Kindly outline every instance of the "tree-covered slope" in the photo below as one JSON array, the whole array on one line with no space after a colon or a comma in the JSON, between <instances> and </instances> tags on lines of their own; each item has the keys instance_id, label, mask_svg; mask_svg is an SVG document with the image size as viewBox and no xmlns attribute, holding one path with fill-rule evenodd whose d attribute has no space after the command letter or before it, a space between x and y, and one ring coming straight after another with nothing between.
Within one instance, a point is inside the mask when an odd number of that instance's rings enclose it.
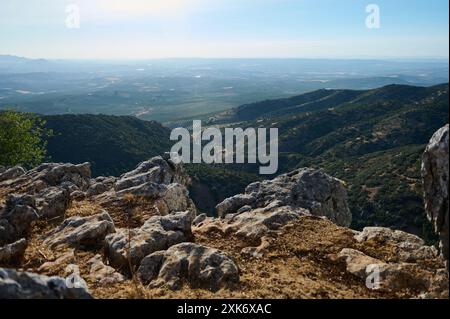
<instances>
[{"instance_id":1,"label":"tree-covered slope","mask_svg":"<svg viewBox=\"0 0 450 319\"><path fill-rule=\"evenodd\" d=\"M448 98L448 83L428 88L396 85L365 91L322 90L289 99L266 101L241 107L229 112L235 116L228 124L249 127L279 127L280 167L278 173L286 172L296 168L306 166L322 168L332 175L340 178L348 183L350 205L354 218L353 227L358 228L370 225L390 226L411 231L425 237L430 234L423 209L420 175L420 159L425 146L434 132L448 122L449 103ZM256 166L238 166L234 165L200 172L196 175L201 184L214 185L218 176L234 175L223 170L233 170L241 180L240 171L246 171L246 180L251 179L250 171L254 179L258 179ZM243 191L241 184L230 182L226 192L232 192L229 188L234 186L236 193ZM254 120L241 121L248 116ZM244 109L246 116L235 117L242 114Z\"/></svg>"},{"instance_id":2,"label":"tree-covered slope","mask_svg":"<svg viewBox=\"0 0 450 319\"><path fill-rule=\"evenodd\" d=\"M48 153L52 161L77 163L86 162L91 162L93 175L118 175L132 168L139 162L154 156L162 154L170 149L169 130L157 122L143 121L133 117L101 115L59 115L45 117L47 127L53 130L54 136L48 140Z\"/></svg>"}]
</instances>

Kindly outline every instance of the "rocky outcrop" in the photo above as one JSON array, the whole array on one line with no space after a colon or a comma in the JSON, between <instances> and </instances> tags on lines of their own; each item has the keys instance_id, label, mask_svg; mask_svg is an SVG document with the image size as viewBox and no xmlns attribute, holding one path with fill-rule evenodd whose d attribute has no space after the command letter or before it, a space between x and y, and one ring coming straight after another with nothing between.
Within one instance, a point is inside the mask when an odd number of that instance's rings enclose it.
<instances>
[{"instance_id":1,"label":"rocky outcrop","mask_svg":"<svg viewBox=\"0 0 450 319\"><path fill-rule=\"evenodd\" d=\"M107 236L105 242L105 252L111 265L117 269L127 268L131 263L131 267L138 266L144 257L156 251L164 250L173 245L187 241L192 240L191 225L194 216L191 212L187 211L165 216L154 216L147 220L142 227L133 229L117 229L116 233Z\"/></svg>"},{"instance_id":2,"label":"rocky outcrop","mask_svg":"<svg viewBox=\"0 0 450 319\"><path fill-rule=\"evenodd\" d=\"M92 297L88 291L84 288L68 288L65 279L58 277L49 277L32 273L25 272L21 272L11 269L0 268L0 299L91 299Z\"/></svg>"},{"instance_id":3,"label":"rocky outcrop","mask_svg":"<svg viewBox=\"0 0 450 319\"><path fill-rule=\"evenodd\" d=\"M44 164L30 171L0 168L0 176L9 176L0 183L0 266L36 269L36 274L0 269L0 297L17 298L75 298L90 297L86 288L70 289L77 282L102 297L135 295L137 289L146 296L165 295L183 297L192 293L189 289L196 289L194 295L237 297L313 297L341 296L344 289L349 297L372 297L445 298L449 278L436 248L426 245L419 237L403 232L380 227L367 227L359 233L346 228L351 222L344 182L330 176L319 170L303 168L270 180L249 184L244 193L226 199L217 206L218 219L203 214L196 216L196 209L190 198L186 187L188 180L181 165L176 165L167 157L156 157L138 165L134 170L119 177L103 177L91 178L89 164ZM428 209L437 230L444 234L441 217L442 210L448 215L448 196L442 183L449 178L442 171L441 146L428 146L426 154L424 180ZM138 278L145 286L136 285L133 278ZM435 140L442 141L443 135ZM239 284L240 277L245 279Z\"/></svg>"},{"instance_id":4,"label":"rocky outcrop","mask_svg":"<svg viewBox=\"0 0 450 319\"><path fill-rule=\"evenodd\" d=\"M0 182L2 182L8 180L17 178L25 174L26 172L27 171L23 168L19 166L16 166L8 169L4 168L1 170L0 171Z\"/></svg>"},{"instance_id":5,"label":"rocky outcrop","mask_svg":"<svg viewBox=\"0 0 450 319\"><path fill-rule=\"evenodd\" d=\"M171 247L165 251L158 251L144 258L138 270L138 276L141 281L146 284L150 283L150 287L166 287L173 290L180 289L184 281L188 282L191 288L204 288L215 292L221 288L233 288L239 281L239 273L238 268L231 258L219 250L192 243L182 243Z\"/></svg>"},{"instance_id":6,"label":"rocky outcrop","mask_svg":"<svg viewBox=\"0 0 450 319\"><path fill-rule=\"evenodd\" d=\"M351 220L351 214L347 204L347 194L343 182L326 174L322 171L308 168L303 168L280 176L272 180L259 182L248 185L245 190L245 194L240 194L227 199L217 205L216 209L219 216L223 217L228 214L236 213L243 208L246 210L250 208L262 208L276 201L280 203L278 206L289 206L295 208L303 208L308 210L313 216L325 216L338 225L349 227Z\"/></svg>"},{"instance_id":7,"label":"rocky outcrop","mask_svg":"<svg viewBox=\"0 0 450 319\"><path fill-rule=\"evenodd\" d=\"M263 208L253 209L240 213L226 215L224 219L204 218L195 221L196 230L201 232L218 231L226 235L232 234L252 244L259 244L262 237L267 235L272 232L280 229L288 223L297 219L301 216L310 215L308 210L301 208L295 208L288 206L279 206L283 204L279 201L275 201Z\"/></svg>"},{"instance_id":8,"label":"rocky outcrop","mask_svg":"<svg viewBox=\"0 0 450 319\"><path fill-rule=\"evenodd\" d=\"M45 163L32 170L31 170L24 175L22 177L35 182L40 181L44 182L48 186L61 186L70 189L72 192L75 188L85 190L89 187L89 183L91 176L90 163L85 163L76 165L72 164L50 163Z\"/></svg>"},{"instance_id":9,"label":"rocky outcrop","mask_svg":"<svg viewBox=\"0 0 450 319\"><path fill-rule=\"evenodd\" d=\"M27 195L9 195L6 201L5 207L3 209L0 213L0 244L10 243L24 237L28 231L31 225L31 223L39 218L36 207L36 202L33 196Z\"/></svg>"},{"instance_id":10,"label":"rocky outcrop","mask_svg":"<svg viewBox=\"0 0 450 319\"><path fill-rule=\"evenodd\" d=\"M196 214L196 208L190 197L186 187L188 183L188 178L180 164L174 164L169 158L155 157L148 161L140 163L136 169L124 174L117 179L107 192L107 189L111 185L112 181L110 178L102 181L96 181L87 192L87 196L94 196L99 192L108 201L114 201L119 202L128 196L153 200L159 210L159 214L163 215L188 210Z\"/></svg>"},{"instance_id":11,"label":"rocky outcrop","mask_svg":"<svg viewBox=\"0 0 450 319\"><path fill-rule=\"evenodd\" d=\"M158 156L141 163L133 170L122 175L116 183L115 186L116 190L121 190L142 184L148 182L167 185L172 183L176 183L184 185L188 185L188 178L184 171L182 164L176 164L171 160L169 155L165 153L164 157Z\"/></svg>"},{"instance_id":12,"label":"rocky outcrop","mask_svg":"<svg viewBox=\"0 0 450 319\"><path fill-rule=\"evenodd\" d=\"M111 218L107 212L104 212L100 214L88 217L72 217L67 219L59 226L46 235L45 236L44 244L52 248L64 244L75 247L97 246L101 245L106 235L115 232L114 224Z\"/></svg>"},{"instance_id":13,"label":"rocky outcrop","mask_svg":"<svg viewBox=\"0 0 450 319\"><path fill-rule=\"evenodd\" d=\"M1 176L9 178L0 182L0 188L10 189L5 205L0 213L0 244L10 243L25 236L29 230L32 223L38 219L52 219L58 217L63 217L70 203L70 193L80 190L84 190L88 188L90 177L90 164L88 163L77 165L69 164L45 163L27 172L18 166L5 171Z\"/></svg>"},{"instance_id":14,"label":"rocky outcrop","mask_svg":"<svg viewBox=\"0 0 450 319\"><path fill-rule=\"evenodd\" d=\"M430 246L426 246L423 240L416 236L405 232L381 227L368 227L355 235L355 240L364 247L381 247L388 250L390 254L381 256L375 257L353 248L343 248L337 257L341 259L346 263L346 268L348 272L360 278L366 282L366 286L370 289L392 292L412 288L423 291L434 291L432 297L437 298L445 297L445 293L449 288L445 284L445 277L440 275L440 270L432 270L422 266L426 262L432 260L436 261L438 253L434 247ZM435 285L440 288L434 289Z\"/></svg>"},{"instance_id":15,"label":"rocky outcrop","mask_svg":"<svg viewBox=\"0 0 450 319\"><path fill-rule=\"evenodd\" d=\"M431 139L422 157L422 174L425 204L425 207L429 220L433 223L435 231L439 234L440 242L441 252L446 262L446 268L449 269L449 196L448 188L449 184L449 126L448 124L436 132Z\"/></svg>"},{"instance_id":16,"label":"rocky outcrop","mask_svg":"<svg viewBox=\"0 0 450 319\"><path fill-rule=\"evenodd\" d=\"M20 262L24 254L27 247L27 241L23 238L11 244L6 245L2 247L0 247L0 265L6 266L11 265L18 265Z\"/></svg>"}]
</instances>

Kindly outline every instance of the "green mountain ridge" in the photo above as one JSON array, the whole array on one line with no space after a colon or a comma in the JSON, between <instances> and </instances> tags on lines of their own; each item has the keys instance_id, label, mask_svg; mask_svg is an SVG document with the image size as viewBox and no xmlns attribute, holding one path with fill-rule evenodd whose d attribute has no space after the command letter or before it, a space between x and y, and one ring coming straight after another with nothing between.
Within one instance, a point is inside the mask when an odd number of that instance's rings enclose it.
<instances>
[{"instance_id":1,"label":"green mountain ridge","mask_svg":"<svg viewBox=\"0 0 450 319\"><path fill-rule=\"evenodd\" d=\"M351 90L320 90L287 99L273 100L244 105L238 108L211 117L208 125L250 127L279 127L279 174L304 166L320 168L346 182L349 190L349 201L353 217L353 228L360 229L365 226L374 225L393 227L415 233L429 240L433 239L423 208L420 172L420 159L426 144L434 132L448 122L448 83L431 87L420 87L393 85L372 90L357 91ZM93 162L93 175L118 175L132 168L139 162L169 150L173 143L169 139L170 130L155 122L143 121L133 117L98 115L60 115L45 117L48 126L56 133L49 141L49 153L51 160L61 162ZM214 206L224 199L240 192L251 182L272 177L258 175L258 166L245 164L221 165L189 164L185 166L192 178L191 195L200 210L209 214L214 214Z\"/></svg>"},{"instance_id":2,"label":"green mountain ridge","mask_svg":"<svg viewBox=\"0 0 450 319\"><path fill-rule=\"evenodd\" d=\"M242 106L229 111L227 117L215 116L211 123L218 123L222 126L263 127L277 127L279 131L280 168L277 174L287 172L293 169L306 166L324 169L328 173L341 179L348 183L350 205L354 219L352 227L357 228L376 225L392 227L410 231L430 240L433 236L423 210L420 169L421 154L433 133L448 122L448 83L431 87L419 87L395 85L364 91L336 90L321 90L288 99L265 101ZM226 187L228 193L241 193L245 187L242 178L250 180L253 173L254 180L262 178L257 173L257 165L235 165L229 166L217 165L217 175L235 175L237 183L229 182L234 188ZM216 182L217 178L211 170L189 168L196 180L203 185L213 185L213 190L219 187ZM203 203L204 192L192 195L201 197L196 202ZM207 197L222 199L217 191ZM277 117L273 114L284 114Z\"/></svg>"}]
</instances>

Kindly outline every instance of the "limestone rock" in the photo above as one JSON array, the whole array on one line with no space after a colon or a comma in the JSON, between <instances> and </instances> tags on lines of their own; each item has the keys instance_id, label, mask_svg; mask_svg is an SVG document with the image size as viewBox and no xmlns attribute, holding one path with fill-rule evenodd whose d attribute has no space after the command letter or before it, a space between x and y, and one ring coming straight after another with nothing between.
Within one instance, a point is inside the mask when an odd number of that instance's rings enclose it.
<instances>
[{"instance_id":1,"label":"limestone rock","mask_svg":"<svg viewBox=\"0 0 450 319\"><path fill-rule=\"evenodd\" d=\"M422 166L421 170L423 183L425 207L429 220L433 223L435 231L439 234L440 242L441 252L446 262L446 267L448 271L449 249L449 194L448 190L449 182L449 125L447 124L433 135L422 157Z\"/></svg>"},{"instance_id":2,"label":"limestone rock","mask_svg":"<svg viewBox=\"0 0 450 319\"><path fill-rule=\"evenodd\" d=\"M182 243L171 247L165 251L158 251L144 258L138 270L138 276L143 283L151 283L151 287L167 287L173 290L180 289L183 281L187 281L192 288L205 288L215 292L221 288L231 288L239 282L239 273L238 268L231 258L219 250L192 243Z\"/></svg>"},{"instance_id":3,"label":"limestone rock","mask_svg":"<svg viewBox=\"0 0 450 319\"><path fill-rule=\"evenodd\" d=\"M217 205L216 209L219 216L223 217L228 214L236 213L241 207L248 206L255 208L259 208L264 207L275 201L281 202L281 206L289 206L295 208L301 208L308 209L313 216L325 216L335 223L339 225L348 227L351 222L351 214L347 204L347 194L343 182L326 174L322 171L308 168L303 168L294 171L287 174L281 175L274 179L254 183L247 186L244 194L240 194L227 199ZM244 208L248 211L248 207Z\"/></svg>"},{"instance_id":4,"label":"limestone rock","mask_svg":"<svg viewBox=\"0 0 450 319\"><path fill-rule=\"evenodd\" d=\"M310 215L308 210L301 208L295 208L288 206L280 206L284 204L279 201L275 201L262 208L253 209L242 213L230 214L226 215L224 219L217 219L204 217L200 223L194 223L197 231L205 233L218 230L224 234L233 234L253 244L259 244L261 238L271 232L277 231L290 222L300 218L300 216Z\"/></svg>"},{"instance_id":5,"label":"limestone rock","mask_svg":"<svg viewBox=\"0 0 450 319\"><path fill-rule=\"evenodd\" d=\"M41 273L50 274L54 274L60 272L62 272L68 266L75 263L77 261L76 260L73 248L59 255L58 256L55 260L48 261L43 264L38 268L38 272Z\"/></svg>"},{"instance_id":6,"label":"limestone rock","mask_svg":"<svg viewBox=\"0 0 450 319\"><path fill-rule=\"evenodd\" d=\"M122 175L116 182L114 186L116 196L120 198L129 195L153 199L157 202L157 206L162 216L170 213L188 210L196 212L195 206L189 196L189 193L186 187L188 179L184 172L181 164L175 164L169 159L165 159L161 157L155 157L147 161L142 163L134 170Z\"/></svg>"},{"instance_id":7,"label":"limestone rock","mask_svg":"<svg viewBox=\"0 0 450 319\"><path fill-rule=\"evenodd\" d=\"M2 247L0 247L0 265L15 265L19 263L23 256L27 247L27 241L23 238L11 244L6 245Z\"/></svg>"},{"instance_id":8,"label":"limestone rock","mask_svg":"<svg viewBox=\"0 0 450 319\"><path fill-rule=\"evenodd\" d=\"M3 168L3 171L0 171L0 182L6 181L6 180L18 178L26 173L26 171L23 167L19 166L14 166L16 167L8 168L10 169Z\"/></svg>"},{"instance_id":9,"label":"limestone rock","mask_svg":"<svg viewBox=\"0 0 450 319\"><path fill-rule=\"evenodd\" d=\"M36 204L39 216L43 218L51 219L57 217L64 216L65 212L69 205L70 199L70 195L68 190L64 188L58 187L49 187L40 192L36 197Z\"/></svg>"},{"instance_id":10,"label":"limestone rock","mask_svg":"<svg viewBox=\"0 0 450 319\"><path fill-rule=\"evenodd\" d=\"M422 239L415 235L398 230L392 230L388 228L380 227L365 227L363 231L355 236L355 239L359 242L364 242L373 241L379 244L382 244L388 242L392 244L396 249L395 254L396 256L394 261L399 262L416 262L420 260L427 260L436 258L437 252L433 246L426 246Z\"/></svg>"},{"instance_id":11,"label":"limestone rock","mask_svg":"<svg viewBox=\"0 0 450 319\"><path fill-rule=\"evenodd\" d=\"M192 240L191 225L194 216L191 212L187 211L165 216L154 216L147 220L141 228L129 229L118 229L116 233L107 236L105 242L105 251L111 265L117 269L128 267L128 258L132 266L138 266L144 257L156 251L164 250L173 245L187 241Z\"/></svg>"},{"instance_id":12,"label":"limestone rock","mask_svg":"<svg viewBox=\"0 0 450 319\"><path fill-rule=\"evenodd\" d=\"M366 270L368 266L373 265L382 264L383 262L379 260L366 255L358 250L348 248L344 248L338 255L338 257L345 260L347 269L348 272L363 279L367 278L366 277Z\"/></svg>"},{"instance_id":13,"label":"limestone rock","mask_svg":"<svg viewBox=\"0 0 450 319\"><path fill-rule=\"evenodd\" d=\"M66 244L75 247L94 246L101 245L106 235L114 232L115 230L114 224L111 218L107 212L96 215L87 217L71 217L67 219L59 226L50 232L45 237L44 244L50 247L55 247L62 244Z\"/></svg>"},{"instance_id":14,"label":"limestone rock","mask_svg":"<svg viewBox=\"0 0 450 319\"><path fill-rule=\"evenodd\" d=\"M26 235L33 221L37 220L39 216L36 210L36 203L34 197L27 195L16 195L9 195L6 201L5 206L0 213L0 244L5 243L10 243Z\"/></svg>"},{"instance_id":15,"label":"limestone rock","mask_svg":"<svg viewBox=\"0 0 450 319\"><path fill-rule=\"evenodd\" d=\"M116 177L98 177L90 182L92 183L86 193L87 196L90 197L102 194L112 189L113 188L116 181Z\"/></svg>"},{"instance_id":16,"label":"limestone rock","mask_svg":"<svg viewBox=\"0 0 450 319\"><path fill-rule=\"evenodd\" d=\"M122 175L116 183L114 188L118 191L147 183L163 184L167 185L173 183L177 183L186 185L187 178L183 170L182 165L173 163L170 159L165 159L159 156L141 163L133 170Z\"/></svg>"},{"instance_id":17,"label":"limestone rock","mask_svg":"<svg viewBox=\"0 0 450 319\"><path fill-rule=\"evenodd\" d=\"M75 185L82 190L86 190L89 185L90 178L91 176L90 163L85 163L76 165L72 164L50 163L44 163L34 169L30 170L24 177L34 180L42 180L50 186L56 186L60 185L65 182L69 182Z\"/></svg>"},{"instance_id":18,"label":"limestone rock","mask_svg":"<svg viewBox=\"0 0 450 319\"><path fill-rule=\"evenodd\" d=\"M32 273L25 272L21 272L11 269L0 268L0 299L91 299L92 297L85 288L68 288L65 279L58 277L49 277Z\"/></svg>"},{"instance_id":19,"label":"limestone rock","mask_svg":"<svg viewBox=\"0 0 450 319\"><path fill-rule=\"evenodd\" d=\"M108 285L116 283L123 282L126 278L121 274L119 273L113 268L104 264L101 255L97 254L87 262L90 267L90 273L89 275L93 281L102 286Z\"/></svg>"}]
</instances>

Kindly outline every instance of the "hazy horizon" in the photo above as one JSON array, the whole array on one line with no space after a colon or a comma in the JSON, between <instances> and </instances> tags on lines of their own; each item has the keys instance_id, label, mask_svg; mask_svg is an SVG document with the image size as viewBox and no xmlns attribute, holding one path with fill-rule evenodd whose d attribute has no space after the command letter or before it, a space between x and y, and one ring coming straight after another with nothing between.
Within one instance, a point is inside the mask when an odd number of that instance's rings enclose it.
<instances>
[{"instance_id":1,"label":"hazy horizon","mask_svg":"<svg viewBox=\"0 0 450 319\"><path fill-rule=\"evenodd\" d=\"M423 1L389 0L366 1L362 0L324 0L319 2L304 0L219 0L215 1L195 0L175 0L155 1L133 0L66 0L57 2L49 0L4 0L0 5L0 54L56 60L141 60L179 58L230 59L383 59L448 59L448 0ZM374 3L379 10L379 27L367 28L366 20L373 12L366 12L367 5Z\"/></svg>"}]
</instances>

